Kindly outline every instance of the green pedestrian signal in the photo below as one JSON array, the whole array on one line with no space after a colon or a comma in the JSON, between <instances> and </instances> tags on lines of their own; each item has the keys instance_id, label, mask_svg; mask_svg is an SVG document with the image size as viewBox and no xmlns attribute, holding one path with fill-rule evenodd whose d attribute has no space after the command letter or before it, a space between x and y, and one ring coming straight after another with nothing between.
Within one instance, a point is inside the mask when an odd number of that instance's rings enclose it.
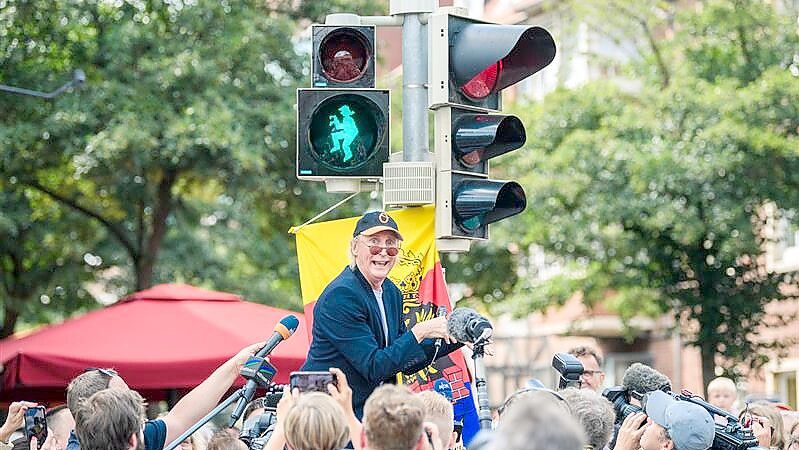
<instances>
[{"instance_id":1,"label":"green pedestrian signal","mask_svg":"<svg viewBox=\"0 0 799 450\"><path fill-rule=\"evenodd\" d=\"M354 90L350 89L299 89L298 96L297 176L301 179L321 179L328 177L378 178L382 176L382 165L388 158L388 91L371 89Z\"/></svg>"}]
</instances>

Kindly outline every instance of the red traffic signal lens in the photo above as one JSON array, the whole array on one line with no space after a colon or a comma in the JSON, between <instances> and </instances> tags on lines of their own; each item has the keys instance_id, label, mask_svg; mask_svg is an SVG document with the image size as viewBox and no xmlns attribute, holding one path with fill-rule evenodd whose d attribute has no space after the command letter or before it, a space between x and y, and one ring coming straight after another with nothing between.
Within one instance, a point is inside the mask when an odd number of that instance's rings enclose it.
<instances>
[{"instance_id":1,"label":"red traffic signal lens","mask_svg":"<svg viewBox=\"0 0 799 450\"><path fill-rule=\"evenodd\" d=\"M369 46L365 37L359 32L351 28L343 28L334 31L327 35L320 45L319 52L323 73L328 79L338 82L351 82L359 78L364 74L370 55Z\"/></svg>"},{"instance_id":2,"label":"red traffic signal lens","mask_svg":"<svg viewBox=\"0 0 799 450\"><path fill-rule=\"evenodd\" d=\"M464 94L470 98L475 99L482 99L488 96L494 92L498 80L501 75L502 69L502 61L499 61L489 66L466 83L461 89Z\"/></svg>"}]
</instances>

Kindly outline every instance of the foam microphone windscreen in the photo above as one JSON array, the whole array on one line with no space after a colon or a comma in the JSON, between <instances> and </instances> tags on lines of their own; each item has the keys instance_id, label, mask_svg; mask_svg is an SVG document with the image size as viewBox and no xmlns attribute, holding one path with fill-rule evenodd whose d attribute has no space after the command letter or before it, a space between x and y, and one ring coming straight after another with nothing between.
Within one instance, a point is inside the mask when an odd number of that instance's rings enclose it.
<instances>
[{"instance_id":1,"label":"foam microphone windscreen","mask_svg":"<svg viewBox=\"0 0 799 450\"><path fill-rule=\"evenodd\" d=\"M473 342L474 338L470 335L468 330L470 323L477 319L479 320L481 317L476 311L470 308L462 307L458 307L453 310L448 317L447 326L448 334L456 340L460 342Z\"/></svg>"},{"instance_id":2,"label":"foam microphone windscreen","mask_svg":"<svg viewBox=\"0 0 799 450\"><path fill-rule=\"evenodd\" d=\"M663 374L649 366L641 363L634 363L626 370L623 376L622 383L623 387L630 391L634 391L642 394L653 391L663 389L664 386L671 390L671 380Z\"/></svg>"}]
</instances>

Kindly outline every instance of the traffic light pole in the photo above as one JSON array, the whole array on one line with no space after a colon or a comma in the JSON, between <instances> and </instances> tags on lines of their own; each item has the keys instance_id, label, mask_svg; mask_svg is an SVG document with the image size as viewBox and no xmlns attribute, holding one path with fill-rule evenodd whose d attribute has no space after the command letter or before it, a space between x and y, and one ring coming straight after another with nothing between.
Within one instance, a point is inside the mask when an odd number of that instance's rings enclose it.
<instances>
[{"instance_id":1,"label":"traffic light pole","mask_svg":"<svg viewBox=\"0 0 799 450\"><path fill-rule=\"evenodd\" d=\"M427 161L429 152L428 100L427 85L428 80L427 31L427 25L422 22L422 14L405 14L402 33L403 94L402 112L403 124L403 162Z\"/></svg>"}]
</instances>

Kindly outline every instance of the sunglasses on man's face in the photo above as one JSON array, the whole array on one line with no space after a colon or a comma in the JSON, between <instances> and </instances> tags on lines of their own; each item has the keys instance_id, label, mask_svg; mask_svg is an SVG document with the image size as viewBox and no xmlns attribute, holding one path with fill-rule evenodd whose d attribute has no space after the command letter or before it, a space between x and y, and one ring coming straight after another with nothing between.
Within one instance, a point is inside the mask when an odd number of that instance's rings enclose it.
<instances>
[{"instance_id":1,"label":"sunglasses on man's face","mask_svg":"<svg viewBox=\"0 0 799 450\"><path fill-rule=\"evenodd\" d=\"M399 250L397 246L383 246L370 244L369 242L364 241L364 243L369 249L370 254L374 256L378 255L385 249L388 256L395 256L398 254Z\"/></svg>"},{"instance_id":2,"label":"sunglasses on man's face","mask_svg":"<svg viewBox=\"0 0 799 450\"><path fill-rule=\"evenodd\" d=\"M371 255L377 255L381 253L385 249L388 256L396 256L399 251L398 247L390 246L386 247L374 245L367 245Z\"/></svg>"}]
</instances>

